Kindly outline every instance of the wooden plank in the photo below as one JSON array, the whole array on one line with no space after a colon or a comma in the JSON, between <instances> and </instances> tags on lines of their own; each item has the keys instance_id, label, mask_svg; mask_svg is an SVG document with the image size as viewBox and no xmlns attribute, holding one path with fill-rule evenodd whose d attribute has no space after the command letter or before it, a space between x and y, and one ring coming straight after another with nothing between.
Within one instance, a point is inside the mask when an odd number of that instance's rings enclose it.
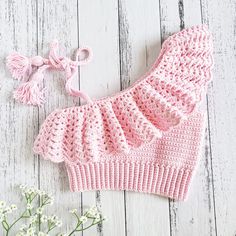
<instances>
[{"instance_id":1,"label":"wooden plank","mask_svg":"<svg viewBox=\"0 0 236 236\"><path fill-rule=\"evenodd\" d=\"M73 52L78 46L78 33L77 10L77 5L76 1L68 3L68 1L66 0L49 1L46 0L42 1L38 1L38 29L39 55L48 55L49 43L54 39L58 39L61 44L62 50L64 49L70 57ZM62 217L64 224L63 228L71 228L74 223L69 216L68 209L75 208L79 208L81 205L81 193L70 193L69 188L68 177L63 163L58 165L48 161L40 160L40 174L39 178L40 182L40 187L52 193L55 197L55 207L51 209L56 211L58 216ZM48 90L48 98L45 105L39 111L39 125L45 120L46 116L57 108L62 108L74 105L76 102L65 91L63 78L63 73L49 71L51 72L46 74L45 85Z\"/></svg>"},{"instance_id":2,"label":"wooden plank","mask_svg":"<svg viewBox=\"0 0 236 236\"><path fill-rule=\"evenodd\" d=\"M119 59L118 17L117 8L117 1L114 0L110 1L100 0L102 1L88 1L79 1L79 39L81 45L88 45L92 48L94 56L93 61L85 67L81 68L80 79L80 85L81 89L87 92L93 98L98 98L110 95L120 90ZM83 206L95 204L99 207L103 214L107 216L108 220L97 228L85 231L83 235L105 235L120 236L124 235L125 228L124 215L124 196L122 191L97 191L96 193L91 191L83 193Z\"/></svg>"},{"instance_id":3,"label":"wooden plank","mask_svg":"<svg viewBox=\"0 0 236 236\"><path fill-rule=\"evenodd\" d=\"M171 201L151 195L127 192L116 192L102 191L70 194L67 174L63 166L44 161L33 155L32 148L39 127L50 112L57 108L70 106L76 104L78 100L74 100L65 93L62 74L50 72L45 82L50 94L46 104L43 108L31 107L15 103L12 97L12 88L17 86L18 82L13 80L5 68L4 60L0 61L0 73L1 77L0 86L0 134L2 138L0 144L1 161L0 166L0 179L1 189L0 198L21 205L20 200L14 189L16 184L24 183L38 186L56 195L55 206L51 208L50 213L54 210L66 220L64 227L68 228L72 226L73 222L67 213L68 208L76 208L83 206L82 212L87 207L94 204L99 206L104 214L108 216L109 220L97 228L84 232L83 235L102 235L107 236L114 235L125 236L154 235L235 235L236 205L234 198L236 192L235 157L235 143L236 95L232 92L236 90L235 75L235 0L217 1L209 0L177 1L161 0L159 6L157 1L147 1L141 0L134 3L127 0L111 1L71 1L65 0L47 1L25 0L13 1L1 0L0 5L1 12L0 19L0 52L3 58L14 49L18 50L24 54L31 55L37 54L37 47L40 54L47 54L49 44L53 38L58 38L69 54L72 50L77 48L78 44L91 46L94 52L94 61L89 65L80 69L80 80L74 82L92 97L100 97L108 95L128 87L150 67L160 50L161 41L169 35L185 27L201 23L201 14L204 22L208 24L214 36L215 58L214 80L210 87L207 106L209 115L208 124L206 128L205 143L197 172L192 184L188 201L183 203Z\"/></svg>"},{"instance_id":4,"label":"wooden plank","mask_svg":"<svg viewBox=\"0 0 236 236\"><path fill-rule=\"evenodd\" d=\"M16 185L23 184L34 185L38 186L38 167L37 158L34 158L32 148L34 136L38 130L37 122L38 118L38 109L33 107L29 107L15 102L12 97L12 92L19 82L13 80L9 72L6 69L5 60L2 58L0 64L0 71L1 79L0 84L1 88L0 93L0 134L1 138L0 147L0 154L1 158L0 169L0 183L1 187L0 196L0 200L6 200L9 204L16 203L20 209L23 205L21 201L21 195L17 194ZM36 53L37 44L36 21L36 5L35 1L6 1L0 1L0 10L1 8L0 23L1 28L0 37L0 49L1 57L6 57L10 53L15 50L19 50L22 54L30 55ZM15 229L11 233L15 236ZM27 21L30 17L31 21ZM3 235L2 230L0 234Z\"/></svg>"},{"instance_id":5,"label":"wooden plank","mask_svg":"<svg viewBox=\"0 0 236 236\"><path fill-rule=\"evenodd\" d=\"M158 1L141 1L133 2L122 0L119 3L120 40L121 72L121 76L122 88L126 88L144 74L152 64L156 58L161 47L159 8ZM156 195L138 193L130 192L126 192L126 213L127 235L133 236L150 235L148 236L161 235L169 235L169 222L168 199L162 198Z\"/></svg>"},{"instance_id":6,"label":"wooden plank","mask_svg":"<svg viewBox=\"0 0 236 236\"><path fill-rule=\"evenodd\" d=\"M236 235L236 211L235 213L236 205L235 197L236 193L236 177L235 173L236 161L235 155L236 151L235 141L236 137L235 129L236 125L235 121L236 119L236 81L235 74L236 74L235 39L236 35L235 30L235 7L236 1L204 1L202 3L202 13L204 22L208 23L214 38L214 55L215 61L214 76L214 80L210 89L208 100L211 148L211 159L213 170L215 204L217 228L217 235Z\"/></svg>"},{"instance_id":7,"label":"wooden plank","mask_svg":"<svg viewBox=\"0 0 236 236\"><path fill-rule=\"evenodd\" d=\"M171 235L216 235L214 212L214 202L212 184L212 176L211 163L209 149L209 144L208 127L206 127L205 144L201 153L202 153L199 165L191 187L188 200L185 202L180 202L170 201L170 213L171 231ZM163 31L162 30L164 39L169 35L180 30L184 27L190 27L194 25L201 24L201 14L200 1L195 0L193 1L174 1L161 1L161 24Z\"/></svg>"}]
</instances>

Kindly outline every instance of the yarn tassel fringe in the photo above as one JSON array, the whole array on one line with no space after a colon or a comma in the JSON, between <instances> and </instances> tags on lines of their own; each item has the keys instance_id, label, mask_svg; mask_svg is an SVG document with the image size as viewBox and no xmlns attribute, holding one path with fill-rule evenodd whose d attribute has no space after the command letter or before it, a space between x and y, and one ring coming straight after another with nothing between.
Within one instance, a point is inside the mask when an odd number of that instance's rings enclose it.
<instances>
[{"instance_id":1,"label":"yarn tassel fringe","mask_svg":"<svg viewBox=\"0 0 236 236\"><path fill-rule=\"evenodd\" d=\"M45 104L45 88L41 89L38 81L43 79L43 74L38 72L36 72L31 80L22 84L14 91L13 96L16 100L24 104L31 105L35 105L41 106L44 102Z\"/></svg>"},{"instance_id":2,"label":"yarn tassel fringe","mask_svg":"<svg viewBox=\"0 0 236 236\"><path fill-rule=\"evenodd\" d=\"M17 52L14 52L8 56L6 60L6 64L9 70L13 77L14 78L18 80L24 80L28 78L32 72L32 67L30 59L25 56L22 55Z\"/></svg>"}]
</instances>

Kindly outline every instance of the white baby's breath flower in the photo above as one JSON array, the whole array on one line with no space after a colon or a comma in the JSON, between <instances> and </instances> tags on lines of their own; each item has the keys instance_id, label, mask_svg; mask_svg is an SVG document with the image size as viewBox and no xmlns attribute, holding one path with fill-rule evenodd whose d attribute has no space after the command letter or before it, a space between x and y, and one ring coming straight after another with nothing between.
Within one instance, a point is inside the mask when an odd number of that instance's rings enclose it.
<instances>
[{"instance_id":1,"label":"white baby's breath flower","mask_svg":"<svg viewBox=\"0 0 236 236\"><path fill-rule=\"evenodd\" d=\"M72 215L73 214L77 213L77 209L72 209L69 211Z\"/></svg>"},{"instance_id":2,"label":"white baby's breath flower","mask_svg":"<svg viewBox=\"0 0 236 236\"><path fill-rule=\"evenodd\" d=\"M12 210L17 210L17 206L14 204L13 204L10 206Z\"/></svg>"},{"instance_id":3,"label":"white baby's breath flower","mask_svg":"<svg viewBox=\"0 0 236 236\"><path fill-rule=\"evenodd\" d=\"M53 205L54 201L54 197L50 194L49 193L47 202L49 205Z\"/></svg>"},{"instance_id":4,"label":"white baby's breath flower","mask_svg":"<svg viewBox=\"0 0 236 236\"><path fill-rule=\"evenodd\" d=\"M10 214L11 212L12 214L12 210L11 207L6 207L5 209L6 213Z\"/></svg>"},{"instance_id":5,"label":"white baby's breath flower","mask_svg":"<svg viewBox=\"0 0 236 236\"><path fill-rule=\"evenodd\" d=\"M37 215L33 215L35 216L31 216L29 220L30 224L34 224L37 220Z\"/></svg>"},{"instance_id":6,"label":"white baby's breath flower","mask_svg":"<svg viewBox=\"0 0 236 236\"><path fill-rule=\"evenodd\" d=\"M0 201L0 208L4 208L6 206L6 202L4 201Z\"/></svg>"},{"instance_id":7,"label":"white baby's breath flower","mask_svg":"<svg viewBox=\"0 0 236 236\"><path fill-rule=\"evenodd\" d=\"M96 206L94 206L90 208L87 213L88 213L89 216L94 217L95 217L95 216L98 212L98 210Z\"/></svg>"},{"instance_id":8,"label":"white baby's breath flower","mask_svg":"<svg viewBox=\"0 0 236 236\"><path fill-rule=\"evenodd\" d=\"M27 188L27 185L23 184L20 184L19 186L20 190L21 188L22 190Z\"/></svg>"},{"instance_id":9,"label":"white baby's breath flower","mask_svg":"<svg viewBox=\"0 0 236 236\"><path fill-rule=\"evenodd\" d=\"M62 222L63 221L59 220L55 222L55 224L57 227L61 227L62 226Z\"/></svg>"},{"instance_id":10,"label":"white baby's breath flower","mask_svg":"<svg viewBox=\"0 0 236 236\"><path fill-rule=\"evenodd\" d=\"M26 207L28 211L29 210L33 209L33 205L29 203L28 202Z\"/></svg>"},{"instance_id":11,"label":"white baby's breath flower","mask_svg":"<svg viewBox=\"0 0 236 236\"><path fill-rule=\"evenodd\" d=\"M35 232L35 228L34 227L30 227L32 228L27 229L26 234L30 236L33 236Z\"/></svg>"},{"instance_id":12,"label":"white baby's breath flower","mask_svg":"<svg viewBox=\"0 0 236 236\"><path fill-rule=\"evenodd\" d=\"M4 220L4 215L0 215L0 222L3 222Z\"/></svg>"},{"instance_id":13,"label":"white baby's breath flower","mask_svg":"<svg viewBox=\"0 0 236 236\"><path fill-rule=\"evenodd\" d=\"M43 213L43 209L44 208L41 207L37 208L36 213L38 214L42 214Z\"/></svg>"},{"instance_id":14,"label":"white baby's breath flower","mask_svg":"<svg viewBox=\"0 0 236 236\"><path fill-rule=\"evenodd\" d=\"M43 222L47 222L48 218L46 215L42 215L41 218L42 223Z\"/></svg>"},{"instance_id":15,"label":"white baby's breath flower","mask_svg":"<svg viewBox=\"0 0 236 236\"><path fill-rule=\"evenodd\" d=\"M54 201L55 200L51 199L46 202L50 205L53 205Z\"/></svg>"},{"instance_id":16,"label":"white baby's breath flower","mask_svg":"<svg viewBox=\"0 0 236 236\"><path fill-rule=\"evenodd\" d=\"M38 231L38 236L49 236L49 235L41 231L39 233Z\"/></svg>"},{"instance_id":17,"label":"white baby's breath flower","mask_svg":"<svg viewBox=\"0 0 236 236\"><path fill-rule=\"evenodd\" d=\"M53 215L50 217L51 221L56 222L58 220L58 216L54 215Z\"/></svg>"},{"instance_id":18,"label":"white baby's breath flower","mask_svg":"<svg viewBox=\"0 0 236 236\"><path fill-rule=\"evenodd\" d=\"M31 187L31 189L30 187L27 191L28 194L32 194L37 192L37 190L36 189Z\"/></svg>"},{"instance_id":19,"label":"white baby's breath flower","mask_svg":"<svg viewBox=\"0 0 236 236\"><path fill-rule=\"evenodd\" d=\"M46 195L46 192L42 190L38 190L38 192L39 196L43 196Z\"/></svg>"},{"instance_id":20,"label":"white baby's breath flower","mask_svg":"<svg viewBox=\"0 0 236 236\"><path fill-rule=\"evenodd\" d=\"M23 232L19 232L15 235L18 236L25 236L25 233Z\"/></svg>"},{"instance_id":21,"label":"white baby's breath flower","mask_svg":"<svg viewBox=\"0 0 236 236\"><path fill-rule=\"evenodd\" d=\"M88 219L86 216L82 216L78 219L83 223L86 223Z\"/></svg>"},{"instance_id":22,"label":"white baby's breath flower","mask_svg":"<svg viewBox=\"0 0 236 236\"><path fill-rule=\"evenodd\" d=\"M97 212L98 213L94 214L94 217L98 220L100 220L101 216L101 214Z\"/></svg>"}]
</instances>

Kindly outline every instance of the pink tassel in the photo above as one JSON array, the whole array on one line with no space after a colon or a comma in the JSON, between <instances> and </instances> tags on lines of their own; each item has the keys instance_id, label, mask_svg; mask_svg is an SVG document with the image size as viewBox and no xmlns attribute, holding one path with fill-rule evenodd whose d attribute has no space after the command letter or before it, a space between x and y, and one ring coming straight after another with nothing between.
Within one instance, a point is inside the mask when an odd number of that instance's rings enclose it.
<instances>
[{"instance_id":1,"label":"pink tassel","mask_svg":"<svg viewBox=\"0 0 236 236\"><path fill-rule=\"evenodd\" d=\"M33 76L32 80L31 80L20 85L14 92L13 97L18 101L24 104L31 105L36 105L41 106L44 102L45 104L45 88L41 89L40 90L39 83L43 78L43 74L39 72L36 72Z\"/></svg>"},{"instance_id":2,"label":"pink tassel","mask_svg":"<svg viewBox=\"0 0 236 236\"><path fill-rule=\"evenodd\" d=\"M30 59L22 55L17 52L14 52L8 56L7 59L7 63L6 61L7 66L13 77L14 78L20 80L25 79L30 76L31 72L32 72L32 68Z\"/></svg>"}]
</instances>

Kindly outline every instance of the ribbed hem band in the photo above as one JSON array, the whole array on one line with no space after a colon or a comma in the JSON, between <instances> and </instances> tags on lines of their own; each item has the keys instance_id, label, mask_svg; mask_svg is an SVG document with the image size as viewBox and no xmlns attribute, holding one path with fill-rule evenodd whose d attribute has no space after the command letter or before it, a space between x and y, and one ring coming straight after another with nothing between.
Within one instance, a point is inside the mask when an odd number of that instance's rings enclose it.
<instances>
[{"instance_id":1,"label":"ribbed hem band","mask_svg":"<svg viewBox=\"0 0 236 236\"><path fill-rule=\"evenodd\" d=\"M89 190L125 190L157 194L177 200L186 200L187 194L193 173L193 169L184 167L175 167L151 162L147 163L141 162L111 162L108 161L104 162L94 162L83 164L73 165L67 165L67 169L69 177L71 191L76 192L81 192Z\"/></svg>"}]
</instances>

